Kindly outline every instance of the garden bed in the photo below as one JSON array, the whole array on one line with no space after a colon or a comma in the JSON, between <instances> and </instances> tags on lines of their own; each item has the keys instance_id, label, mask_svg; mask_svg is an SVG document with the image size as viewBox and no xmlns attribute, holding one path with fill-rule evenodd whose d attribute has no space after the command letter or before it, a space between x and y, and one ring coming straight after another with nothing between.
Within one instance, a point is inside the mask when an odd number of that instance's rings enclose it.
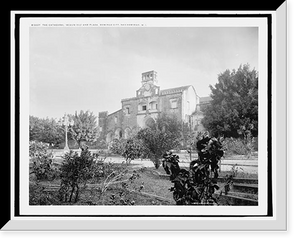
<instances>
[{"instance_id":1,"label":"garden bed","mask_svg":"<svg viewBox=\"0 0 300 244\"><path fill-rule=\"evenodd\" d=\"M128 169L128 175L134 170L138 172L139 176L133 183L129 183L127 188L124 188L121 183L117 184L111 185L104 194L100 196L98 184L92 182L88 182L85 187L81 189L78 201L76 203L72 202L62 202L59 198L59 194L60 180L56 179L52 181L39 181L37 184L34 175L30 175L30 204L33 205L175 205L172 194L169 189L174 185L169 180L169 178L162 167L158 169L146 167L138 169L129 164ZM219 200L219 205L228 205L228 203L221 198ZM257 175L247 174L248 179L253 179L257 178ZM232 172L221 172L220 177L224 177Z\"/></svg>"},{"instance_id":2,"label":"garden bed","mask_svg":"<svg viewBox=\"0 0 300 244\"><path fill-rule=\"evenodd\" d=\"M147 168L140 168L138 172L139 177L132 183L128 182L128 187L124 188L122 183L111 185L102 196L99 192L99 184L88 182L85 187L81 188L78 201L76 203L72 202L64 202L60 201L59 196L60 180L46 181L47 180L37 182L34 176L30 176L30 204L33 205L174 205L175 203L173 199L172 194L169 190L173 184L167 179L161 178L155 169ZM137 171L134 167L128 166L128 175L134 170Z\"/></svg>"}]
</instances>

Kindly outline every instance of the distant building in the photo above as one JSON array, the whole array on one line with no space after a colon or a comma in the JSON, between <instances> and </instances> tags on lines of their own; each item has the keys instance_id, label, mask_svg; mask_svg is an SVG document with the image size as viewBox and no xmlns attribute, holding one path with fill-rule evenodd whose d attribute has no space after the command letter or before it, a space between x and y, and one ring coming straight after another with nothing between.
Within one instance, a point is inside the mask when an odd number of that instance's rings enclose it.
<instances>
[{"instance_id":1,"label":"distant building","mask_svg":"<svg viewBox=\"0 0 300 244\"><path fill-rule=\"evenodd\" d=\"M107 112L99 112L99 126L101 134L100 139L104 140L109 144L113 139L128 138L133 132L151 125L160 113L172 114L185 123L188 123L193 131L200 131L204 129L201 123L201 119L203 118L203 108L208 104L211 99L210 97L199 97L196 92L193 86L189 85L162 90L158 87L157 71L142 72L142 85L136 92L136 96L131 98L126 98L121 100L122 105L121 109L110 114Z\"/></svg>"}]
</instances>

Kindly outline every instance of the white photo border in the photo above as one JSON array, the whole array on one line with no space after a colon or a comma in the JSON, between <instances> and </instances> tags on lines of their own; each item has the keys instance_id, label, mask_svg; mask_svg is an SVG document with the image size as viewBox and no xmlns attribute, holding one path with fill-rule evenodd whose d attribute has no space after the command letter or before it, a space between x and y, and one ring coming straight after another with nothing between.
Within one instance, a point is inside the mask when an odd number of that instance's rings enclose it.
<instances>
[{"instance_id":1,"label":"white photo border","mask_svg":"<svg viewBox=\"0 0 300 244\"><path fill-rule=\"evenodd\" d=\"M20 108L20 132L20 142L19 140L20 152L19 158L23 161L19 166L15 167L14 162L12 164L12 203L15 202L15 205L12 205L12 218L16 219L22 216L24 220L37 219L34 217L39 217L39 219L56 219L56 217L60 218L62 216L67 221L75 215L81 219L86 219L94 216L96 208L91 211L83 208L78 211L78 206L66 206L68 207L61 210L56 209L55 210L56 206L49 206L51 207L55 207L51 210L38 205L36 209L30 209L25 203L26 200L29 205L28 196L24 195L24 190L28 191L28 184L25 179L28 178L28 167L22 167L29 164L24 163L24 159L28 158L28 147L24 145L28 144L29 138L28 133L23 132L28 130L29 118L29 102L27 103L25 101L29 99L28 84L28 71L28 61L26 65L26 55L28 55L28 38L27 40L28 23L26 24L27 26L23 27L24 23L19 26L20 28L20 34L19 38L20 46L20 75ZM192 215L185 213L175 216L171 214L173 210L177 211L175 206L169 210L166 210L165 206L162 206L163 211L161 212L160 211L156 212L157 214L152 215L156 217L162 216L159 219L163 220L166 216L165 213L170 211L170 216L174 216L177 219L182 221L194 219L194 218L189 217L193 215L197 217L201 216L200 219L204 217L210 217L211 220L221 220L225 217L230 216L232 220L237 219L241 219L237 217L243 217L244 220L256 218L260 218L260 216L268 216L267 207L264 202L263 210L257 211L252 209L248 206L237 207L237 209L235 209L235 213L229 211L221 206L216 207L208 207L205 211L205 215L202 211L200 214L195 214L194 208L193 206L193 210ZM126 216L132 216L131 212L128 215L128 207L116 209L114 205L112 210L108 208L111 206L103 206L105 215L100 215L102 220L107 220L109 219L113 221L120 220L118 215L110 215L111 212L107 215L107 211L119 212L123 217L120 219L128 221ZM266 48L262 51L260 48L259 56L259 68L260 72L259 75L260 81L263 76L266 81L271 78L267 78L267 74L268 66L267 62L268 58L267 51L267 46L264 47ZM133 216L137 216L136 213L141 213L140 217L129 218L133 220L137 219L141 221L148 220L152 220L151 215L143 215L143 206L131 206L137 209L135 210ZM272 172L268 172L272 177L272 183L276 182L275 174L274 159L275 149L272 152ZM277 87L277 82L275 87L273 84L272 89L272 112L274 117L274 103L274 99L279 91L274 89ZM275 17L274 13L267 13L273 18L272 27L272 35L276 34ZM264 31L260 32L260 38L264 35L267 39L268 37L267 25L263 24L261 31L264 27ZM264 188L268 184L266 176L264 179L259 178L259 183L260 187L265 182ZM267 110L260 110L259 114L260 121L263 116L268 114ZM275 60L274 49L272 51L272 71L274 65L277 60ZM258 105L267 109L268 104L267 98L262 104ZM272 84L276 82L275 71L272 74ZM268 132L268 124L263 125L259 128L267 130ZM267 144L263 141L260 140L260 145L264 144L266 150ZM244 209L241 214L236 214L241 208L245 208ZM266 170L268 165L264 164L259 170L262 168ZM276 43L274 39L272 39L272 46L274 47ZM189 206L185 206L187 212L191 211ZM273 219L275 218L274 214L269 215L269 217ZM267 91L267 86L259 89ZM276 194L272 194L272 203L276 195ZM14 178L16 176L20 176L20 181ZM274 188L275 184L272 185L271 191L274 192ZM271 160L266 158L267 156L267 152L266 155L263 155L264 159ZM18 193L20 194L20 202L18 202ZM14 174L15 170L19 170L19 173ZM209 211L214 211L214 214L206 214L211 212ZM276 125L272 119L272 126ZM274 129L272 132L273 140L274 138ZM88 206L88 209L92 209L93 206ZM263 45L267 45L267 41L265 39L265 44L261 44ZM254 21L252 20L256 18L250 18L249 21ZM276 203L274 203L273 208L276 208ZM95 217L99 218L99 214L96 214ZM236 208L236 207L230 205L230 208ZM274 145L274 141L272 141L272 148ZM259 192L263 192L262 189L259 189ZM79 215L78 216L78 212L83 213ZM163 212L165 214L163 215L159 214ZM13 87L12 91L17 87ZM19 161L15 157L16 162ZM258 207L262 207L260 203ZM182 18L179 23L182 23ZM273 94L275 90L277 93ZM19 192L14 191L18 190L19 187ZM260 194L260 201L262 197ZM240 17L237 14L236 17ZM266 136L264 139L268 139ZM261 152L260 148L258 152ZM265 177L267 172L265 171ZM182 208L179 210L182 212ZM123 213L125 209L126 213ZM262 101L261 97L259 100ZM122 22L124 19L122 17ZM262 64L263 62L263 66L260 66ZM262 69L262 67L266 69ZM261 18L264 19L264 17ZM51 211L54 210L54 212ZM60 214L63 213L63 215Z\"/></svg>"}]
</instances>

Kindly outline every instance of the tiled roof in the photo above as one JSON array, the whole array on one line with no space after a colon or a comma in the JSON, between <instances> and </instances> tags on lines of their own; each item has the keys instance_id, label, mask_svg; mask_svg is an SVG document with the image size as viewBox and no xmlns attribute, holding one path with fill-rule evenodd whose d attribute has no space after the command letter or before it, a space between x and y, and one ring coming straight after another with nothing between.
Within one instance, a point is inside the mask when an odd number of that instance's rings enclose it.
<instances>
[{"instance_id":1,"label":"tiled roof","mask_svg":"<svg viewBox=\"0 0 300 244\"><path fill-rule=\"evenodd\" d=\"M165 95L170 94L183 92L183 91L188 89L190 86L189 84L189 86L185 86L173 88L162 90L160 91L160 95Z\"/></svg>"},{"instance_id":2,"label":"tiled roof","mask_svg":"<svg viewBox=\"0 0 300 244\"><path fill-rule=\"evenodd\" d=\"M122 109L120 109L116 111L107 115L108 116L109 116L113 115L122 111Z\"/></svg>"}]
</instances>

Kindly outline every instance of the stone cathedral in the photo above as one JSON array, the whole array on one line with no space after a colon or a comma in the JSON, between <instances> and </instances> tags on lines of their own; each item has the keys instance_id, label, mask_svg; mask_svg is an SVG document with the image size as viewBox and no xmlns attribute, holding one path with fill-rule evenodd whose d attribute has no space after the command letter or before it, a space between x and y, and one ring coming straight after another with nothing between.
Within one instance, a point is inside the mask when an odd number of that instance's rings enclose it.
<instances>
[{"instance_id":1,"label":"stone cathedral","mask_svg":"<svg viewBox=\"0 0 300 244\"><path fill-rule=\"evenodd\" d=\"M144 128L154 122L154 121L160 113L172 114L185 123L188 123L192 131L201 131L204 129L201 123L201 119L203 118L203 110L209 103L211 99L210 97L199 97L196 92L193 86L190 85L161 90L158 84L157 74L156 70L142 73L141 87L136 92L136 96L131 98L126 98L121 100L122 105L121 109L110 114L107 112L99 112L98 123L100 131L100 139L105 140L108 144L114 139L127 138L140 128Z\"/></svg>"}]
</instances>

